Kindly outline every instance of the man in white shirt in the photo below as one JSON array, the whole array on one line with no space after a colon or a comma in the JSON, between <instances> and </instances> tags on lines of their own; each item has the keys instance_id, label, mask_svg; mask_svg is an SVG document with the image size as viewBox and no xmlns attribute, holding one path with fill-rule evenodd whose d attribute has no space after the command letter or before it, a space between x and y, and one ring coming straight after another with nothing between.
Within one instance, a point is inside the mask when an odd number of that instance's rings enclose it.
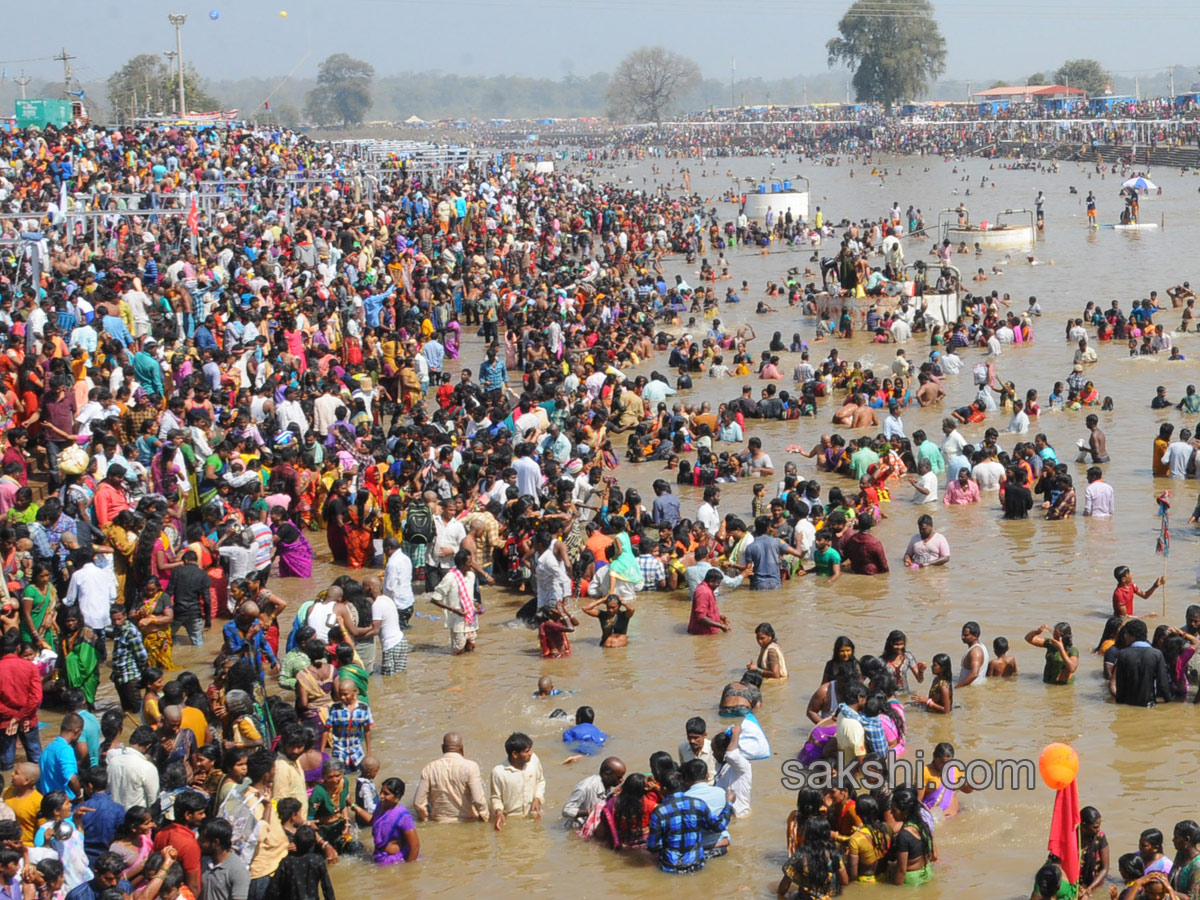
<instances>
[{"instance_id":1,"label":"man in white shirt","mask_svg":"<svg viewBox=\"0 0 1200 900\"><path fill-rule=\"evenodd\" d=\"M1103 474L1101 469L1097 466L1092 466L1087 471L1086 475L1088 482L1085 495L1084 515L1096 518L1103 518L1112 517L1114 513L1114 492L1112 486L1102 480Z\"/></svg>"},{"instance_id":2,"label":"man in white shirt","mask_svg":"<svg viewBox=\"0 0 1200 900\"><path fill-rule=\"evenodd\" d=\"M892 322L890 329L891 334L896 343L905 343L911 339L912 335L912 331L910 326L904 319L897 316Z\"/></svg>"},{"instance_id":3,"label":"man in white shirt","mask_svg":"<svg viewBox=\"0 0 1200 900\"><path fill-rule=\"evenodd\" d=\"M143 725L134 730L125 746L110 750L106 757L108 777L108 793L116 803L127 809L136 806L150 808L158 797L160 788L158 768L146 757L150 747L159 742L155 730Z\"/></svg>"},{"instance_id":4,"label":"man in white shirt","mask_svg":"<svg viewBox=\"0 0 1200 900\"><path fill-rule=\"evenodd\" d=\"M913 503L918 504L936 503L939 498L938 493L938 478L936 473L932 472L931 465L928 459L923 458L918 462L917 475L909 477L909 481L913 486L914 490Z\"/></svg>"},{"instance_id":5,"label":"man in white shirt","mask_svg":"<svg viewBox=\"0 0 1200 900\"><path fill-rule=\"evenodd\" d=\"M579 509L580 518L584 521L590 521L596 516L596 510L592 508L583 508L591 505L596 496L600 491L600 483L602 472L599 466L594 466L586 475L582 474L578 475L575 480L575 486L572 493L572 501Z\"/></svg>"},{"instance_id":6,"label":"man in white shirt","mask_svg":"<svg viewBox=\"0 0 1200 900\"><path fill-rule=\"evenodd\" d=\"M415 599L412 584L412 576L413 572L411 560L400 548L400 543L393 538L389 538L384 541L384 553L386 560L383 584L383 593L393 601L397 609L400 628L407 627L412 615Z\"/></svg>"},{"instance_id":7,"label":"man in white shirt","mask_svg":"<svg viewBox=\"0 0 1200 900\"><path fill-rule=\"evenodd\" d=\"M303 438L309 427L307 418L299 401L297 389L288 387L285 392L284 400L278 404L275 411L280 431L288 430L289 425L296 424L299 429L299 436Z\"/></svg>"},{"instance_id":8,"label":"man in white shirt","mask_svg":"<svg viewBox=\"0 0 1200 900\"><path fill-rule=\"evenodd\" d=\"M987 337L987 348L989 357L996 357L1002 354L1002 348L1000 340L997 336L990 328L985 331Z\"/></svg>"},{"instance_id":9,"label":"man in white shirt","mask_svg":"<svg viewBox=\"0 0 1200 900\"><path fill-rule=\"evenodd\" d=\"M732 803L734 814L737 818L746 818L751 810L752 773L750 763L738 747L738 740L741 734L742 726L739 722L733 726L730 733L723 732L712 739L712 750L719 766L715 781L716 787L733 792L734 798Z\"/></svg>"},{"instance_id":10,"label":"man in white shirt","mask_svg":"<svg viewBox=\"0 0 1200 900\"><path fill-rule=\"evenodd\" d=\"M1179 433L1179 439L1170 443L1160 461L1168 467L1168 477L1173 478L1183 479L1187 477L1187 469L1195 449L1191 441L1192 431L1187 428L1182 428Z\"/></svg>"},{"instance_id":11,"label":"man in white shirt","mask_svg":"<svg viewBox=\"0 0 1200 900\"><path fill-rule=\"evenodd\" d=\"M363 580L364 593L372 600L372 626L379 638L381 649L381 675L388 676L406 671L410 648L400 624L396 603L391 597L382 592L382 584L378 576L372 575Z\"/></svg>"},{"instance_id":12,"label":"man in white shirt","mask_svg":"<svg viewBox=\"0 0 1200 900\"><path fill-rule=\"evenodd\" d=\"M707 770L706 782L710 784L714 783L718 767L715 757L712 752L711 743L707 736L707 724L702 717L691 717L685 724L686 740L680 743L678 747L678 758L681 766L693 759L699 759L705 763Z\"/></svg>"},{"instance_id":13,"label":"man in white shirt","mask_svg":"<svg viewBox=\"0 0 1200 900\"><path fill-rule=\"evenodd\" d=\"M968 443L967 439L957 430L957 423L953 418L947 417L942 419L942 427L944 438L940 447L947 462L952 458L961 454L962 450Z\"/></svg>"},{"instance_id":14,"label":"man in white shirt","mask_svg":"<svg viewBox=\"0 0 1200 900\"><path fill-rule=\"evenodd\" d=\"M946 351L940 355L937 361L945 373L953 375L958 374L962 368L962 359L948 347Z\"/></svg>"},{"instance_id":15,"label":"man in white shirt","mask_svg":"<svg viewBox=\"0 0 1200 900\"><path fill-rule=\"evenodd\" d=\"M341 399L333 393L330 387L326 386L325 390L314 402L314 427L319 435L327 434L337 420L336 409L344 405Z\"/></svg>"},{"instance_id":16,"label":"man in white shirt","mask_svg":"<svg viewBox=\"0 0 1200 900\"><path fill-rule=\"evenodd\" d=\"M906 438L899 405L893 400L889 405L889 413L885 419L883 425L883 431L884 437L890 441L894 437Z\"/></svg>"},{"instance_id":17,"label":"man in white shirt","mask_svg":"<svg viewBox=\"0 0 1200 900\"><path fill-rule=\"evenodd\" d=\"M1027 414L1024 410L1024 402L1018 399L1013 402L1014 411L1009 424L1004 433L1020 434L1024 434L1028 432L1029 428L1029 418Z\"/></svg>"},{"instance_id":18,"label":"man in white shirt","mask_svg":"<svg viewBox=\"0 0 1200 900\"><path fill-rule=\"evenodd\" d=\"M696 521L704 526L709 535L715 537L720 528L721 521L718 509L720 498L720 489L711 485L705 488L704 501L697 511Z\"/></svg>"},{"instance_id":19,"label":"man in white shirt","mask_svg":"<svg viewBox=\"0 0 1200 900\"><path fill-rule=\"evenodd\" d=\"M531 497L535 508L540 506L538 494L542 479L541 469L531 456L534 445L528 442L518 443L515 449L516 455L512 464L517 474L517 485L521 495Z\"/></svg>"},{"instance_id":20,"label":"man in white shirt","mask_svg":"<svg viewBox=\"0 0 1200 900\"><path fill-rule=\"evenodd\" d=\"M452 499L442 502L441 515L434 519L436 531L432 564L441 569L448 570L453 567L454 558L466 536L465 526L457 518L458 508L458 499Z\"/></svg>"},{"instance_id":21,"label":"man in white shirt","mask_svg":"<svg viewBox=\"0 0 1200 900\"><path fill-rule=\"evenodd\" d=\"M501 830L507 816L541 818L542 808L545 798L545 776L539 759L533 751L533 742L527 735L517 732L509 736L505 743L507 762L494 767L489 781L490 807L495 830Z\"/></svg>"},{"instance_id":22,"label":"man in white shirt","mask_svg":"<svg viewBox=\"0 0 1200 900\"><path fill-rule=\"evenodd\" d=\"M998 491L1001 481L1006 474L1003 465L998 462L993 454L974 466L972 470L972 477L977 483L981 491Z\"/></svg>"},{"instance_id":23,"label":"man in white shirt","mask_svg":"<svg viewBox=\"0 0 1200 900\"><path fill-rule=\"evenodd\" d=\"M111 626L110 609L117 597L116 582L111 569L97 567L92 550L80 548L72 551L71 560L76 569L72 575L62 603L66 606L78 606L84 625L101 635Z\"/></svg>"}]
</instances>

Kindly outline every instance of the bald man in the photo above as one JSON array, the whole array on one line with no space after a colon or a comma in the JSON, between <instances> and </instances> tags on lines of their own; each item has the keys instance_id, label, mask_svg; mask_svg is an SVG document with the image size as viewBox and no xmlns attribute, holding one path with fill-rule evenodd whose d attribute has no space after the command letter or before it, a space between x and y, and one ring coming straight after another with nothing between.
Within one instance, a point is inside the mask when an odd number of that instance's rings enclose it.
<instances>
[{"instance_id":1,"label":"bald man","mask_svg":"<svg viewBox=\"0 0 1200 900\"><path fill-rule=\"evenodd\" d=\"M255 601L246 601L239 606L235 618L223 627L222 634L227 652L231 656L249 661L261 675L266 660L273 675L279 672L278 662L263 631L260 615L260 608Z\"/></svg>"},{"instance_id":2,"label":"bald man","mask_svg":"<svg viewBox=\"0 0 1200 900\"><path fill-rule=\"evenodd\" d=\"M486 794L483 787L479 765L465 758L462 737L455 732L444 734L442 742L442 757L430 763L422 770L414 801L414 810L419 821L431 821L435 823L456 822L487 821L489 817Z\"/></svg>"},{"instance_id":3,"label":"bald man","mask_svg":"<svg viewBox=\"0 0 1200 900\"><path fill-rule=\"evenodd\" d=\"M177 705L169 705L163 708L163 718L159 726L158 733L161 744L168 756L167 763L177 762L186 764L197 747L194 733L189 729L182 728L183 718L183 708Z\"/></svg>"},{"instance_id":4,"label":"bald man","mask_svg":"<svg viewBox=\"0 0 1200 900\"><path fill-rule=\"evenodd\" d=\"M620 784L626 774L626 766L618 757L607 757L601 764L598 774L588 776L577 784L562 809L562 816L567 826L577 828L585 823L591 810L597 803L604 802Z\"/></svg>"}]
</instances>

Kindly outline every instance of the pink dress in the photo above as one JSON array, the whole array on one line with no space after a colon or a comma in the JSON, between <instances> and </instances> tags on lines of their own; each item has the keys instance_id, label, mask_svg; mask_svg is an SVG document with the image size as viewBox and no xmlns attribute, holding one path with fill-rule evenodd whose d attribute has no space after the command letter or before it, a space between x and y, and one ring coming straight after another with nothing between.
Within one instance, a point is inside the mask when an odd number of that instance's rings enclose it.
<instances>
[{"instance_id":1,"label":"pink dress","mask_svg":"<svg viewBox=\"0 0 1200 900\"><path fill-rule=\"evenodd\" d=\"M906 747L906 737L900 735L897 725L890 715L884 714L879 717L886 740L898 758L904 754ZM903 704L895 700L890 700L889 704L902 722L906 722ZM893 746L892 742L899 738L898 742Z\"/></svg>"}]
</instances>

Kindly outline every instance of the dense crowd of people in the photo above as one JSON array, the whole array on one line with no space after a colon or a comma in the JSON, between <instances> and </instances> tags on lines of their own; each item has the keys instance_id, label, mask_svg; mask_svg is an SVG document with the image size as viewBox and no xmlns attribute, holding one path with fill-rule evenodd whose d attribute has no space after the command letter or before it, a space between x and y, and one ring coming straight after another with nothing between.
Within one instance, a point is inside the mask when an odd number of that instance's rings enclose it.
<instances>
[{"instance_id":1,"label":"dense crowd of people","mask_svg":"<svg viewBox=\"0 0 1200 900\"><path fill-rule=\"evenodd\" d=\"M0 524L0 768L12 774L0 812L0 868L9 897L247 900L334 897L327 865L362 853L383 866L419 858L418 824L542 817L546 783L530 737L516 731L486 782L455 731L409 789L372 750L371 678L405 672L418 597L442 614L451 655L485 651L483 585L500 584L527 600L516 617L534 630L542 658L567 659L581 615L596 619L602 648L626 647L641 592L688 591L691 636L730 632L721 592L778 590L786 579L872 575L951 564L951 545L925 510L991 502L1008 518L1070 519L1079 506L1070 470L1036 426L1040 397L998 377L993 363L1032 340L1038 301L1018 315L999 292L972 297L944 328L923 315L920 294L837 320L816 315L817 296L860 297L902 277L897 243L920 211L819 228L842 241L827 265L768 288L814 322L812 342L830 342L822 359L799 333L752 355L753 328L724 329L716 287L727 267L704 263L701 287L665 280L664 256L705 257L748 242L744 224L721 222L695 200L488 163L429 173L395 162L369 198L349 179L305 186L287 176L345 163L332 148L286 132L87 129L9 133L0 139L3 201L41 236L0 256ZM789 677L773 625L760 623L746 674L721 690L720 714L737 721L710 736L703 718L689 718L678 753L654 753L646 776L611 755L577 785L561 811L566 824L617 849L646 848L665 872L690 873L726 851L750 805L753 763L772 756L758 713L763 680ZM799 761L857 768L905 753L907 708L952 716L956 689L1017 674L1007 641L966 622L958 674L947 652L920 663L897 630L875 658L840 637L806 712L813 726ZM875 792L801 790L787 826L789 859L778 891L825 897L850 881L922 884L934 876L934 828L957 812L959 792L943 784L954 747L940 743L915 783ZM1200 613L1150 639L1133 599L1150 595L1118 569L1113 617L1099 646L1116 701L1140 706L1186 697ZM1073 370L1046 398L1050 409L1101 407L1087 328L1148 353L1168 350L1154 297L1067 323ZM770 459L753 422L816 416L825 399L839 430L790 448L832 484ZM1105 436L1092 416L1078 452L1089 462L1084 515L1114 515ZM1045 683L1072 684L1080 660L1069 622L1029 630L1024 641L1045 652ZM904 426L905 409L940 406L962 372L976 399L944 415L941 440ZM903 552L888 551L872 531L910 485L916 530ZM832 342L862 329L899 349L885 372L842 357ZM1197 443L1183 433L1153 451L1167 475L1194 473ZM213 648L221 634L210 678L176 668L175 639ZM280 583L311 577L324 557L349 571L298 603ZM689 402L694 377L747 379L724 404ZM607 739L585 705L564 737L595 752ZM623 465L661 470L648 498L617 480ZM721 508L722 484L755 482L747 513ZM190 190L228 192L218 210L185 216ZM56 740L41 746L41 708L65 710ZM1009 422L972 443L961 432L1003 411ZM1170 889L1196 898L1200 885L1183 859ZM62 196L99 214L88 225L61 217ZM155 215L133 220L114 205L127 193ZM1184 821L1176 849L1195 855L1200 829ZM699 488L703 501L685 512L673 487ZM1041 896L1058 896L1062 877L1037 874ZM928 355L910 363L905 347L927 339ZM1190 305L1186 284L1169 295Z\"/></svg>"}]
</instances>

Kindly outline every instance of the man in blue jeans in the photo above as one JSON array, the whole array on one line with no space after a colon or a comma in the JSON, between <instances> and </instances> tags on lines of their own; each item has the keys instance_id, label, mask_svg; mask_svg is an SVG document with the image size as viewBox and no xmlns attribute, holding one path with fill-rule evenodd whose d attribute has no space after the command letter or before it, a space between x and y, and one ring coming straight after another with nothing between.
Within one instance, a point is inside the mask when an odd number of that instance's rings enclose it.
<instances>
[{"instance_id":1,"label":"man in blue jeans","mask_svg":"<svg viewBox=\"0 0 1200 900\"><path fill-rule=\"evenodd\" d=\"M204 642L204 632L211 629L210 578L198 565L198 557L194 551L188 550L182 556L182 565L173 570L167 591L173 602L174 620L170 627L171 637L174 643L176 629L182 625L186 629L192 646L202 646Z\"/></svg>"},{"instance_id":2,"label":"man in blue jeans","mask_svg":"<svg viewBox=\"0 0 1200 900\"><path fill-rule=\"evenodd\" d=\"M41 678L34 664L18 655L20 640L19 632L15 629L0 635L0 771L11 771L14 765L16 744L19 739L24 748L28 762L39 762L42 753L37 717L37 712L42 699L42 685Z\"/></svg>"}]
</instances>

